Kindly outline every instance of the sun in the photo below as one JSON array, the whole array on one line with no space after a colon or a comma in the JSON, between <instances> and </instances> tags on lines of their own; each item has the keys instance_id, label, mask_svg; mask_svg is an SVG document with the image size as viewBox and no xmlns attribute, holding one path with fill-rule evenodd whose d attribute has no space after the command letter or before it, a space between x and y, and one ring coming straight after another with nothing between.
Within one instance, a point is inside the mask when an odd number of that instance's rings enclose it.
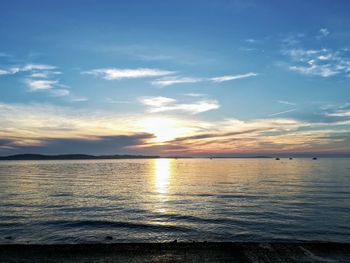
<instances>
[{"instance_id":1,"label":"sun","mask_svg":"<svg viewBox=\"0 0 350 263\"><path fill-rule=\"evenodd\" d=\"M179 137L187 136L191 133L192 129L183 125L180 121L175 119L158 117L159 118L148 118L141 121L140 125L143 131L154 134L155 138L149 141L152 143L159 143L169 141Z\"/></svg>"}]
</instances>

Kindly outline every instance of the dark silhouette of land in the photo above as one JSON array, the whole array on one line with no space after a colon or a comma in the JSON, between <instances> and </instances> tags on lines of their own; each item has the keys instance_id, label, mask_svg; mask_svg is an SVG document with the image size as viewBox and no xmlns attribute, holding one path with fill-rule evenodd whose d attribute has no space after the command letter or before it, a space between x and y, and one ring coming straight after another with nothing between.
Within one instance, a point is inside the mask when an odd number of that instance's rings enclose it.
<instances>
[{"instance_id":1,"label":"dark silhouette of land","mask_svg":"<svg viewBox=\"0 0 350 263\"><path fill-rule=\"evenodd\" d=\"M0 157L0 160L80 160L101 159L135 159L156 158L160 158L160 156L155 156L133 155L98 155L100 156L81 154L74 154L52 155L30 154L20 154L16 155L13 155Z\"/></svg>"}]
</instances>

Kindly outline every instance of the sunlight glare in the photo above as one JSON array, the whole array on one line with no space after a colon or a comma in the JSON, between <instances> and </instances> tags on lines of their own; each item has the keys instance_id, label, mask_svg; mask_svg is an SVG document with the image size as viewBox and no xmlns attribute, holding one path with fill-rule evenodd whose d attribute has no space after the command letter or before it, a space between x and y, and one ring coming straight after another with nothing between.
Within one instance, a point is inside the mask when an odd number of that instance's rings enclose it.
<instances>
[{"instance_id":1,"label":"sunlight glare","mask_svg":"<svg viewBox=\"0 0 350 263\"><path fill-rule=\"evenodd\" d=\"M155 162L155 185L158 193L165 194L168 192L168 188L171 174L171 164L172 160L170 159L156 159Z\"/></svg>"},{"instance_id":2,"label":"sunlight glare","mask_svg":"<svg viewBox=\"0 0 350 263\"><path fill-rule=\"evenodd\" d=\"M145 119L141 122L141 126L143 129L143 131L151 133L155 135L155 136L156 137L149 141L153 143L158 143L172 140L178 137L185 136L189 134L192 130L191 128L185 126L177 120L168 118L147 118L149 119Z\"/></svg>"}]
</instances>

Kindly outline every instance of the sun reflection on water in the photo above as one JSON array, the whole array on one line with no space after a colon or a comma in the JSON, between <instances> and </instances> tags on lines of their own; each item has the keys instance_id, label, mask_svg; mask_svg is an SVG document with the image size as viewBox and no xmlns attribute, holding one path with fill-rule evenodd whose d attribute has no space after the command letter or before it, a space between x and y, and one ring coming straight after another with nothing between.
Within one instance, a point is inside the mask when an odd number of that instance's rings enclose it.
<instances>
[{"instance_id":1,"label":"sun reflection on water","mask_svg":"<svg viewBox=\"0 0 350 263\"><path fill-rule=\"evenodd\" d=\"M158 193L163 194L167 194L170 181L171 173L171 168L172 160L170 159L156 159L155 162L155 187Z\"/></svg>"}]
</instances>

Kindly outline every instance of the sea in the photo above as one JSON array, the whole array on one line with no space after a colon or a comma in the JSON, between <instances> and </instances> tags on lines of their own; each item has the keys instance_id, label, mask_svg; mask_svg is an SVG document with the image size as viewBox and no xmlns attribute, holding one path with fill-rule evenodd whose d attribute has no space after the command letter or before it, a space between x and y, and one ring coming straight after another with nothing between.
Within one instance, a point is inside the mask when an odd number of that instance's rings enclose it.
<instances>
[{"instance_id":1,"label":"sea","mask_svg":"<svg viewBox=\"0 0 350 263\"><path fill-rule=\"evenodd\" d=\"M319 241L350 242L350 158L320 158L316 160L309 158L282 158L278 160L271 158L244 158L210 159L206 158L172 159L153 159L22 161L0 161L0 244L65 244L88 243L139 242L169 242L174 240L188 242L210 241L225 242Z\"/></svg>"}]
</instances>

